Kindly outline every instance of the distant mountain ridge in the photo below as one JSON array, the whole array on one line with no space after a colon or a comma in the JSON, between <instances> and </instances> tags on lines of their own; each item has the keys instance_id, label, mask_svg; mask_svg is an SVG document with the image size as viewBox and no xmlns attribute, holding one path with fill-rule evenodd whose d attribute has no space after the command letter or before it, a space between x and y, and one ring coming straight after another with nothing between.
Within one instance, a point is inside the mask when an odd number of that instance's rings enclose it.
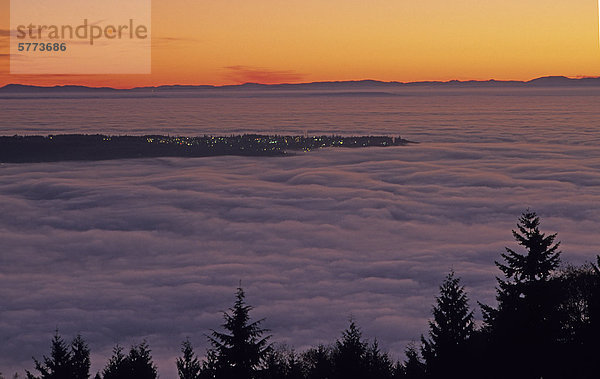
<instances>
[{"instance_id":1,"label":"distant mountain ridge","mask_svg":"<svg viewBox=\"0 0 600 379\"><path fill-rule=\"evenodd\" d=\"M482 88L503 87L600 87L600 77L570 78L563 76L546 76L527 81L501 80L492 80L481 81L475 80L461 81L457 80L443 81L397 82L388 82L373 80L341 81L332 81L301 83L268 84L252 83L219 86L207 85L166 85L142 87L136 87L129 89L117 89L109 87L92 87L77 85L37 86L33 85L11 84L0 87L0 92L91 92L139 91L182 90L337 90L382 89L397 89L411 87L446 87L469 88L478 87Z\"/></svg>"}]
</instances>

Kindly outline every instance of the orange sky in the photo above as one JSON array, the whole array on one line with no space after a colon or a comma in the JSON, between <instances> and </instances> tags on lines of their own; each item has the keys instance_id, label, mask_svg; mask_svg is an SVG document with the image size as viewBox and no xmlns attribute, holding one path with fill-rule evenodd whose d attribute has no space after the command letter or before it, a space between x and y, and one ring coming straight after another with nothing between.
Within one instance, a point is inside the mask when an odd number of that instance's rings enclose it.
<instances>
[{"instance_id":1,"label":"orange sky","mask_svg":"<svg viewBox=\"0 0 600 379\"><path fill-rule=\"evenodd\" d=\"M10 25L7 0L0 0L0 85L19 83L47 85L64 84L123 87L168 84L233 84L247 82L269 83L372 79L387 81L405 81L467 79L509 79L526 80L545 75L586 76L600 76L600 51L598 39L598 4L596 0L428 0L301 0L153 0L152 15L152 75L10 75L8 53Z\"/></svg>"}]
</instances>

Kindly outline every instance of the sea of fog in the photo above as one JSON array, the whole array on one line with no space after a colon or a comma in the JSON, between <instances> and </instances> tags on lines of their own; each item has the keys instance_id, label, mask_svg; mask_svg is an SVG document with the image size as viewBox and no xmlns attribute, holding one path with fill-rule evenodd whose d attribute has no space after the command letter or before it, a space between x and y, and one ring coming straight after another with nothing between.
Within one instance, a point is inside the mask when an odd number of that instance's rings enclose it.
<instances>
[{"instance_id":1,"label":"sea of fog","mask_svg":"<svg viewBox=\"0 0 600 379\"><path fill-rule=\"evenodd\" d=\"M46 95L0 95L0 135L78 133L202 135L252 132L286 134L395 134L421 143L403 147L353 149L331 148L279 158L219 157L186 159L180 158L0 165L0 372L7 374L33 368L32 356L48 355L50 338L56 328L69 339L80 331L91 345L93 373L104 366L113 346L149 341L162 378L173 378L180 342L188 336L202 355L207 345L205 334L222 322L221 312L231 306L240 279L256 319L263 317L275 340L302 350L311 345L332 342L354 317L367 339L377 337L381 346L400 359L405 345L427 331L427 322L440 282L452 268L464 282L474 309L477 301L494 305L494 277L500 274L493 264L505 246L516 247L511 234L519 214L529 206L542 216L542 231L558 233L565 262L580 264L600 254L600 89L495 90L417 90L395 93L243 93L212 96L184 91L153 94L68 95L52 98Z\"/></svg>"}]
</instances>

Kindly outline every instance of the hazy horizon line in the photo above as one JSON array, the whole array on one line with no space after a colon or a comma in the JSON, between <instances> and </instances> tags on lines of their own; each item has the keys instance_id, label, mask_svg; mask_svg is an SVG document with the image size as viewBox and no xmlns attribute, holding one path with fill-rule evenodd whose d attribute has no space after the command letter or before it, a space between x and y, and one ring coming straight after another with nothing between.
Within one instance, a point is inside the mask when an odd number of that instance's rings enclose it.
<instances>
[{"instance_id":1,"label":"hazy horizon line","mask_svg":"<svg viewBox=\"0 0 600 379\"><path fill-rule=\"evenodd\" d=\"M335 84L372 82L377 84L396 85L456 84L482 83L519 84L525 84L534 82L540 80L560 80L577 81L589 79L600 79L600 76L584 76L546 75L532 78L528 80L508 79L460 79L440 80L402 81L389 81L374 79L327 80L320 81L300 82L295 83L291 82L271 83L249 82L234 84L223 84L219 85L209 84L184 84L180 83L127 87L96 86L81 84L64 84L44 85L17 83L9 83L0 87L2 89L13 86L17 86L41 88L54 88L79 87L93 89L105 89L122 90L145 89L165 87L200 87L217 89L222 88L226 88L248 86L252 85L268 87L287 86L291 87L296 86L323 84Z\"/></svg>"}]
</instances>

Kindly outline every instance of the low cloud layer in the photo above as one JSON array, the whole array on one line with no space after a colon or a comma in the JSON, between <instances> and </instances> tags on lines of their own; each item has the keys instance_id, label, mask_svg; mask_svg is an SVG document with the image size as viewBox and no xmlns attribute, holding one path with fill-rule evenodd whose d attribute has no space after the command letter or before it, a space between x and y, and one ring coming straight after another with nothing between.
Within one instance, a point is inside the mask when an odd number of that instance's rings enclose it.
<instances>
[{"instance_id":1,"label":"low cloud layer","mask_svg":"<svg viewBox=\"0 0 600 379\"><path fill-rule=\"evenodd\" d=\"M173 378L180 342L188 335L201 354L207 346L205 334L222 322L221 312L231 306L235 289L241 279L256 318L266 317L265 326L271 329L275 340L301 348L336 339L354 316L368 338L377 337L383 347L399 358L406 344L426 331L430 310L441 281L451 268L463 279L474 307L476 300L493 304L496 269L493 263L506 246L515 246L510 233L520 213L529 206L541 215L543 231L559 233L565 260L578 264L592 259L599 250L600 152L596 146L555 144L549 135L545 144L528 144L515 142L431 143L396 148L330 149L283 158L220 157L195 159L157 159L0 166L0 266L0 371L7 373L32 367L31 356L47 355L54 328L69 338L80 331L92 346L94 371L103 367L115 342L127 345L148 339L163 378Z\"/></svg>"},{"instance_id":2,"label":"low cloud layer","mask_svg":"<svg viewBox=\"0 0 600 379\"><path fill-rule=\"evenodd\" d=\"M600 163L597 90L566 91L412 91L389 97L314 97L291 98L234 96L227 98L180 97L143 99L115 97L71 101L3 99L7 112L0 112L0 134L97 133L225 134L242 132L285 133L399 134L422 144L396 148L330 149L281 158L218 157L195 159L158 159L0 166L0 371L6 374L32 367L31 355L47 354L54 328L70 339L78 331L91 343L93 372L104 366L114 343L126 345L148 339L163 378L175 378L175 362L180 342L188 335L201 354L207 346L205 334L222 323L221 312L233 304L235 288L241 279L256 318L264 317L276 341L300 348L337 339L352 315L369 338L378 337L381 346L400 358L406 343L426 332L430 310L440 282L452 267L465 283L472 302L494 303L494 277L499 274L493 263L506 246L515 247L510 231L526 206L541 214L543 231L559 233L565 260L578 264L594 258L599 251Z\"/></svg>"}]
</instances>

